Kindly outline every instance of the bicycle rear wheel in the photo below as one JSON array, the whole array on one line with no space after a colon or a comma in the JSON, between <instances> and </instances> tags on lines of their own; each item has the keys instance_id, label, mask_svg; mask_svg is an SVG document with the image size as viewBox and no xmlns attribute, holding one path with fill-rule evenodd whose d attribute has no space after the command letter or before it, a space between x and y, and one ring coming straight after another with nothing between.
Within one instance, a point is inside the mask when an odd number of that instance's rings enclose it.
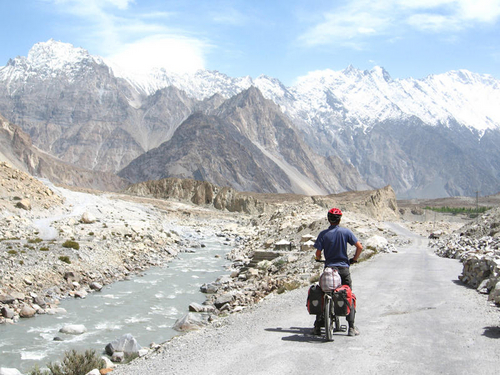
<instances>
[{"instance_id":1,"label":"bicycle rear wheel","mask_svg":"<svg viewBox=\"0 0 500 375\"><path fill-rule=\"evenodd\" d=\"M333 341L333 332L336 327L336 323L335 318L332 313L332 298L329 296L325 296L324 316L326 337L327 341Z\"/></svg>"}]
</instances>

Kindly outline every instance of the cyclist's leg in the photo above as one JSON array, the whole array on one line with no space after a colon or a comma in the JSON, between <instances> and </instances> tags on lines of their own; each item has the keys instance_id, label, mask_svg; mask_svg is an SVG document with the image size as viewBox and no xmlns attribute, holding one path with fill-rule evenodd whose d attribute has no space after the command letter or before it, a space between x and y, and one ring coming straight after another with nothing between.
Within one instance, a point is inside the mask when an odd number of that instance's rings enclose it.
<instances>
[{"instance_id":1,"label":"cyclist's leg","mask_svg":"<svg viewBox=\"0 0 500 375\"><path fill-rule=\"evenodd\" d=\"M352 282L350 272L348 267L338 267L338 271L341 278L342 285L348 285L351 289L352 291Z\"/></svg>"},{"instance_id":2,"label":"cyclist's leg","mask_svg":"<svg viewBox=\"0 0 500 375\"><path fill-rule=\"evenodd\" d=\"M347 267L342 267L338 269L342 282L343 285L348 285L351 289L352 291L352 282L349 268ZM349 327L354 327L355 315L355 310L353 307L350 312L348 316L346 316L346 319L349 325Z\"/></svg>"}]
</instances>

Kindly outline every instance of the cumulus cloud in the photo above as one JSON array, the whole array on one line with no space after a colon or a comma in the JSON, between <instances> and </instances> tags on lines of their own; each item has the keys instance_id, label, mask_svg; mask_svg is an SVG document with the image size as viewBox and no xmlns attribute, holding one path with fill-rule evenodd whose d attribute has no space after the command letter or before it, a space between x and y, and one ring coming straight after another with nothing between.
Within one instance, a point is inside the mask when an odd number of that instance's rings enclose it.
<instances>
[{"instance_id":1,"label":"cumulus cloud","mask_svg":"<svg viewBox=\"0 0 500 375\"><path fill-rule=\"evenodd\" d=\"M205 62L203 56L207 45L199 40L166 35L156 35L122 45L118 52L108 56L109 60L120 67L126 70L138 73L143 73L147 72L153 68L165 68L166 70L181 73L190 73L204 68Z\"/></svg>"}]
</instances>

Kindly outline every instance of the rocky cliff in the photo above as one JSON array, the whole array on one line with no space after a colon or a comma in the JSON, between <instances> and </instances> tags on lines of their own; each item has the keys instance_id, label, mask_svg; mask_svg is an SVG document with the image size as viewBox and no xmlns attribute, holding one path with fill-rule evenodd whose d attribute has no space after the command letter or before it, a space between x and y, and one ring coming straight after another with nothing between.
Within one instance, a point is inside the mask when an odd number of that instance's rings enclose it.
<instances>
[{"instance_id":1,"label":"rocky cliff","mask_svg":"<svg viewBox=\"0 0 500 375\"><path fill-rule=\"evenodd\" d=\"M87 170L61 161L33 146L30 136L15 125L0 116L0 145L2 146L0 152L0 161L7 162L13 166L34 176L46 178L55 183L96 189L101 190L115 191L125 188L128 183L112 173Z\"/></svg>"}]
</instances>

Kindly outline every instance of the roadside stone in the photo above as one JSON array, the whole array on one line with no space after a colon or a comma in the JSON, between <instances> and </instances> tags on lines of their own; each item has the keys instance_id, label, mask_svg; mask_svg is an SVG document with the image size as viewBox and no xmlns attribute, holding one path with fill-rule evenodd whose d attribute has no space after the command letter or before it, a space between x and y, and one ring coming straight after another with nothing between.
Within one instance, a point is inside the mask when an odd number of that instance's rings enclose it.
<instances>
[{"instance_id":1,"label":"roadside stone","mask_svg":"<svg viewBox=\"0 0 500 375\"><path fill-rule=\"evenodd\" d=\"M111 361L115 363L121 363L123 362L125 358L125 354L124 352L120 352L116 351L111 356Z\"/></svg>"},{"instance_id":2,"label":"roadside stone","mask_svg":"<svg viewBox=\"0 0 500 375\"><path fill-rule=\"evenodd\" d=\"M135 338L130 334L125 334L119 338L112 341L105 346L105 353L111 356L116 352L122 352L128 355L137 354L141 348L141 347Z\"/></svg>"},{"instance_id":3,"label":"roadside stone","mask_svg":"<svg viewBox=\"0 0 500 375\"><path fill-rule=\"evenodd\" d=\"M172 328L178 331L184 332L189 331L200 329L204 324L203 320L198 315L191 313L187 313L176 321Z\"/></svg>"}]
</instances>

